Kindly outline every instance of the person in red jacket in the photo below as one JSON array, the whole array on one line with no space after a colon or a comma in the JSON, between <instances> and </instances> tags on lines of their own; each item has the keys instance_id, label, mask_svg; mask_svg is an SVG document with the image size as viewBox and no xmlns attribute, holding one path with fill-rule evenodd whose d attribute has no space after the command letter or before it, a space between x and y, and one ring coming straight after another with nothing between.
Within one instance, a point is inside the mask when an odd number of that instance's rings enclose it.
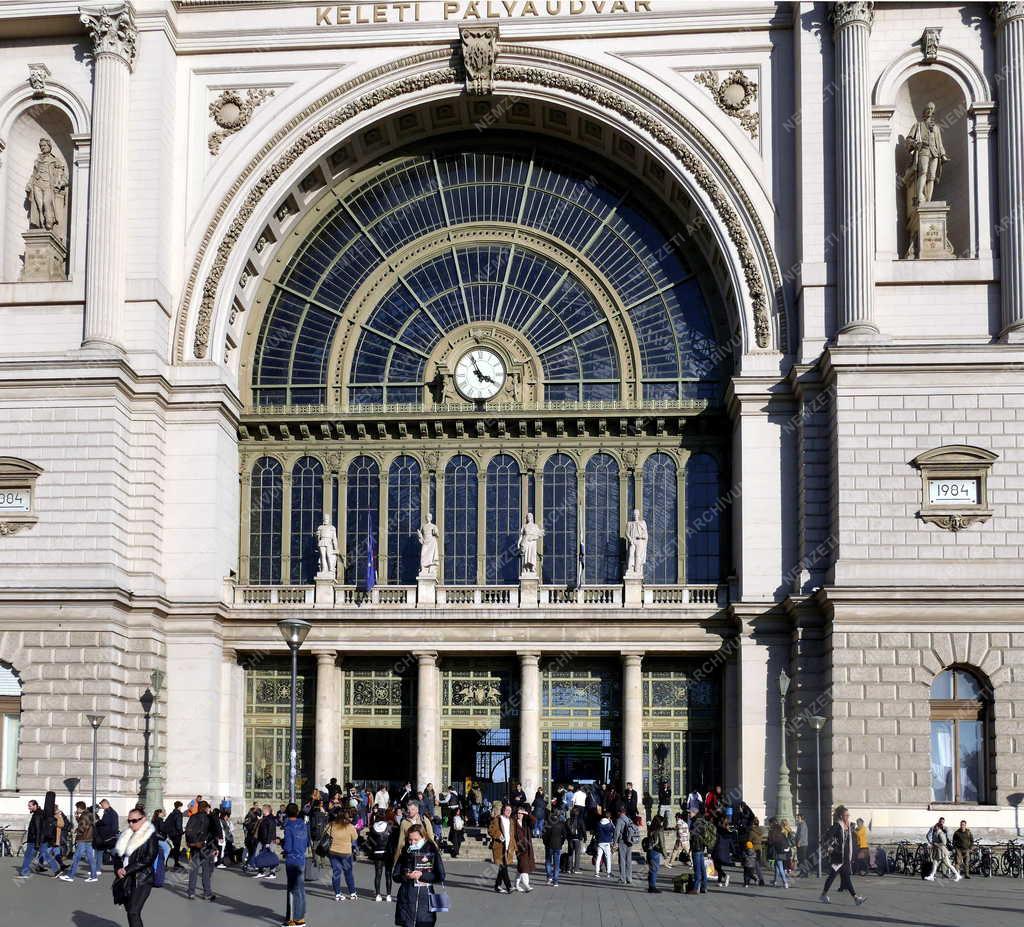
<instances>
[{"instance_id":1,"label":"person in red jacket","mask_svg":"<svg viewBox=\"0 0 1024 927\"><path fill-rule=\"evenodd\" d=\"M716 785L713 790L709 791L705 798L704 807L706 812L709 811L713 814L717 812L722 801L722 785Z\"/></svg>"}]
</instances>

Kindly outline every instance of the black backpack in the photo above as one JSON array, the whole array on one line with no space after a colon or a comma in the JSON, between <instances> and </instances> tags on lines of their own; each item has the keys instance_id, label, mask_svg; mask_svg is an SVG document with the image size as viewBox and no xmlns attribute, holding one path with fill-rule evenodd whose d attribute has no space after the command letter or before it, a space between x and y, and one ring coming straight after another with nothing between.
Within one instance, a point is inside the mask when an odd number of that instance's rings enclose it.
<instances>
[{"instance_id":1,"label":"black backpack","mask_svg":"<svg viewBox=\"0 0 1024 927\"><path fill-rule=\"evenodd\" d=\"M192 849L201 849L206 846L210 831L209 819L205 812L197 812L190 817L184 833L186 845Z\"/></svg>"}]
</instances>

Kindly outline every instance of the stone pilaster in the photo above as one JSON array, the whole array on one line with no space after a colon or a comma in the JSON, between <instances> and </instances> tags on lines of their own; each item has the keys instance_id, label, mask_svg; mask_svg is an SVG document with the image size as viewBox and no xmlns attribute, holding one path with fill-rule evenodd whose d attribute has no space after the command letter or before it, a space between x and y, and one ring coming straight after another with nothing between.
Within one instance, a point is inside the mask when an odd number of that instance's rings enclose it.
<instances>
[{"instance_id":1,"label":"stone pilaster","mask_svg":"<svg viewBox=\"0 0 1024 927\"><path fill-rule=\"evenodd\" d=\"M623 652L623 684L622 693L623 715L623 782L632 782L637 792L643 794L643 739L642 652Z\"/></svg>"},{"instance_id":2,"label":"stone pilaster","mask_svg":"<svg viewBox=\"0 0 1024 927\"><path fill-rule=\"evenodd\" d=\"M528 796L532 796L541 783L540 754L540 677L539 662L540 654L536 652L519 652L520 663L520 746L519 779L523 789Z\"/></svg>"},{"instance_id":3,"label":"stone pilaster","mask_svg":"<svg viewBox=\"0 0 1024 927\"><path fill-rule=\"evenodd\" d=\"M999 104L998 129L999 173L1001 299L1002 307L1002 338L1008 342L1024 343L1024 216L1020 213L1024 207L1024 2L999 2L991 6L996 26L998 73L1004 78L998 82Z\"/></svg>"},{"instance_id":4,"label":"stone pilaster","mask_svg":"<svg viewBox=\"0 0 1024 927\"><path fill-rule=\"evenodd\" d=\"M123 309L125 297L127 188L127 131L129 115L129 78L135 62L137 34L132 5L124 3L116 6L81 8L81 20L93 40L94 70L92 121L92 147L88 209L84 346L120 348Z\"/></svg>"},{"instance_id":5,"label":"stone pilaster","mask_svg":"<svg viewBox=\"0 0 1024 927\"><path fill-rule=\"evenodd\" d=\"M879 331L874 319L874 209L872 115L868 83L868 47L873 19L873 2L838 2L831 7L835 47L836 177L837 199L836 221L837 233L837 335L840 341L872 340Z\"/></svg>"},{"instance_id":6,"label":"stone pilaster","mask_svg":"<svg viewBox=\"0 0 1024 927\"><path fill-rule=\"evenodd\" d=\"M419 652L414 654L418 661L417 742L417 759L416 788L423 788L429 783L433 783L436 790L440 783L440 691L436 652Z\"/></svg>"},{"instance_id":7,"label":"stone pilaster","mask_svg":"<svg viewBox=\"0 0 1024 927\"><path fill-rule=\"evenodd\" d=\"M339 745L340 730L336 710L339 700L339 694L336 690L336 666L337 652L333 650L314 651L317 661L315 737L315 786L321 788L333 777L339 776Z\"/></svg>"}]
</instances>

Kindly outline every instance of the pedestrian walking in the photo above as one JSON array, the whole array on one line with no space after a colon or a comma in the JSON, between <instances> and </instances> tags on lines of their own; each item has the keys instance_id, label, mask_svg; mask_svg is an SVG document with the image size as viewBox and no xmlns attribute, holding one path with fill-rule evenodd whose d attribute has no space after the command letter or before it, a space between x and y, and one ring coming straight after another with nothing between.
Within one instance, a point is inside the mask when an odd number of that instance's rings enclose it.
<instances>
[{"instance_id":1,"label":"pedestrian walking","mask_svg":"<svg viewBox=\"0 0 1024 927\"><path fill-rule=\"evenodd\" d=\"M733 835L726 818L724 814L718 814L714 822L715 840L712 851L712 857L717 873L718 885L722 888L727 888L730 882L730 877L725 868L733 863L732 855Z\"/></svg>"},{"instance_id":2,"label":"pedestrian walking","mask_svg":"<svg viewBox=\"0 0 1024 927\"><path fill-rule=\"evenodd\" d=\"M596 838L597 850L595 858L595 878L599 880L602 859L606 860L606 871L609 878L611 870L611 847L614 840L615 829L613 824L607 816L603 816L599 819L596 831Z\"/></svg>"},{"instance_id":3,"label":"pedestrian walking","mask_svg":"<svg viewBox=\"0 0 1024 927\"><path fill-rule=\"evenodd\" d=\"M795 842L799 876L804 877L807 873L809 830L805 819L802 814L796 814Z\"/></svg>"},{"instance_id":4,"label":"pedestrian walking","mask_svg":"<svg viewBox=\"0 0 1024 927\"><path fill-rule=\"evenodd\" d=\"M93 846L95 818L92 812L88 810L84 801L78 801L75 806L75 819L76 823L74 852L70 866L67 871L60 875L60 879L67 882L73 882L82 859L86 859L89 869L89 877L85 880L90 883L98 881L98 872L96 852Z\"/></svg>"},{"instance_id":5,"label":"pedestrian walking","mask_svg":"<svg viewBox=\"0 0 1024 927\"><path fill-rule=\"evenodd\" d=\"M846 807L841 805L836 808L834 815L834 823L828 835L828 843L830 847L830 871L819 899L822 903L831 904L828 892L837 875L840 877L841 889L849 892L856 905L862 905L866 899L857 893L852 882L852 866L854 851L854 838L850 824L850 813Z\"/></svg>"},{"instance_id":6,"label":"pedestrian walking","mask_svg":"<svg viewBox=\"0 0 1024 927\"><path fill-rule=\"evenodd\" d=\"M212 878L220 830L214 826L209 804L204 800L200 800L196 810L189 818L185 829L184 838L190 854L187 896L188 900L194 900L197 882L201 878L204 899L210 902L214 901L216 896L212 893Z\"/></svg>"},{"instance_id":7,"label":"pedestrian walking","mask_svg":"<svg viewBox=\"0 0 1024 927\"><path fill-rule=\"evenodd\" d=\"M542 834L542 839L545 849L545 868L548 885L558 886L563 847L566 843L568 831L568 823L562 810L553 804L552 810L548 816Z\"/></svg>"},{"instance_id":8,"label":"pedestrian walking","mask_svg":"<svg viewBox=\"0 0 1024 927\"><path fill-rule=\"evenodd\" d=\"M648 866L648 893L659 893L662 891L657 888L657 876L666 853L665 844L664 819L659 815L652 820L642 846L645 852Z\"/></svg>"},{"instance_id":9,"label":"pedestrian walking","mask_svg":"<svg viewBox=\"0 0 1024 927\"><path fill-rule=\"evenodd\" d=\"M112 892L114 903L125 908L129 927L143 927L142 911L153 886L154 864L160 852L155 828L142 811L135 809L127 815L128 828L118 837L113 853L115 858L115 880L112 886Z\"/></svg>"},{"instance_id":10,"label":"pedestrian walking","mask_svg":"<svg viewBox=\"0 0 1024 927\"><path fill-rule=\"evenodd\" d=\"M534 826L533 837L540 837L542 833L546 814L546 803L547 801L542 788L538 788L532 802L532 814L534 822Z\"/></svg>"},{"instance_id":11,"label":"pedestrian walking","mask_svg":"<svg viewBox=\"0 0 1024 927\"><path fill-rule=\"evenodd\" d=\"M966 820L961 820L959 827L952 835L951 841L955 856L955 864L958 871L965 879L970 879L970 855L974 845L973 833L968 829Z\"/></svg>"},{"instance_id":12,"label":"pedestrian walking","mask_svg":"<svg viewBox=\"0 0 1024 927\"><path fill-rule=\"evenodd\" d=\"M867 826L862 818L858 818L854 827L854 834L856 845L856 853L853 870L856 875L866 875L870 868L869 845L869 834Z\"/></svg>"},{"instance_id":13,"label":"pedestrian walking","mask_svg":"<svg viewBox=\"0 0 1024 927\"><path fill-rule=\"evenodd\" d=\"M464 831L465 821L461 811L457 811L451 816L447 840L452 858L458 858L461 847L465 837Z\"/></svg>"},{"instance_id":14,"label":"pedestrian walking","mask_svg":"<svg viewBox=\"0 0 1024 927\"><path fill-rule=\"evenodd\" d=\"M175 869L181 869L180 857L181 851L181 843L184 833L184 818L182 810L184 804L180 801L175 801L172 810L168 815L164 824L164 834L170 846L169 859L173 859Z\"/></svg>"},{"instance_id":15,"label":"pedestrian walking","mask_svg":"<svg viewBox=\"0 0 1024 927\"><path fill-rule=\"evenodd\" d=\"M278 821L270 804L263 805L263 815L259 820L256 831L256 840L258 848L254 856L260 856L266 851L272 851L273 844L277 841L277 833ZM259 868L256 878L276 879L276 866Z\"/></svg>"},{"instance_id":16,"label":"pedestrian walking","mask_svg":"<svg viewBox=\"0 0 1024 927\"><path fill-rule=\"evenodd\" d=\"M357 831L353 825L348 811L339 811L327 826L326 831L330 836L329 858L332 871L332 885L336 903L345 900L358 901L354 873L355 846L358 839ZM342 877L344 877L347 895L342 893L341 885Z\"/></svg>"},{"instance_id":17,"label":"pedestrian walking","mask_svg":"<svg viewBox=\"0 0 1024 927\"><path fill-rule=\"evenodd\" d=\"M569 816L568 829L568 839L569 857L568 870L572 875L581 871L583 849L586 842L585 816L582 809L573 806Z\"/></svg>"},{"instance_id":18,"label":"pedestrian walking","mask_svg":"<svg viewBox=\"0 0 1024 927\"><path fill-rule=\"evenodd\" d=\"M529 893L532 889L530 885L530 877L535 867L535 858L533 846L533 819L526 806L520 805L516 810L513 825L513 838L516 850L516 862L518 875L515 887L516 891Z\"/></svg>"},{"instance_id":19,"label":"pedestrian walking","mask_svg":"<svg viewBox=\"0 0 1024 927\"><path fill-rule=\"evenodd\" d=\"M936 875L943 870L954 882L959 881L961 877L958 871L951 865L949 850L951 844L945 825L945 817L940 817L937 822L928 832L927 839L931 847L934 866L932 872L925 877L925 881L935 881Z\"/></svg>"},{"instance_id":20,"label":"pedestrian walking","mask_svg":"<svg viewBox=\"0 0 1024 927\"><path fill-rule=\"evenodd\" d=\"M506 803L501 808L500 813L492 818L488 833L491 842L492 860L498 867L493 891L500 893L511 893L512 887L507 866L515 863L517 858L513 827L514 823L511 818L511 806Z\"/></svg>"},{"instance_id":21,"label":"pedestrian walking","mask_svg":"<svg viewBox=\"0 0 1024 927\"><path fill-rule=\"evenodd\" d=\"M41 864L50 866L54 877L60 875L60 867L54 856L54 847L48 839L43 810L35 800L30 800L28 804L29 820L26 830L24 853L24 858L17 877L22 880L29 878L31 863L38 852Z\"/></svg>"},{"instance_id":22,"label":"pedestrian walking","mask_svg":"<svg viewBox=\"0 0 1024 927\"><path fill-rule=\"evenodd\" d=\"M393 877L399 886L395 916L395 927L429 927L436 923L436 914L432 909L431 898L435 885L444 885L445 871L440 851L427 837L423 824L411 825L406 832L404 846L400 849L399 858L394 868Z\"/></svg>"},{"instance_id":23,"label":"pedestrian walking","mask_svg":"<svg viewBox=\"0 0 1024 927\"><path fill-rule=\"evenodd\" d=\"M376 809L374 822L361 833L367 853L374 866L375 902L382 903L381 886L382 877L384 879L387 903L392 901L392 881L394 845L398 838L398 827L388 819L385 811Z\"/></svg>"},{"instance_id":24,"label":"pedestrian walking","mask_svg":"<svg viewBox=\"0 0 1024 927\"><path fill-rule=\"evenodd\" d=\"M620 881L627 885L632 884L632 870L634 845L639 841L639 831L626 811L623 804L615 821L614 840L617 850Z\"/></svg>"},{"instance_id":25,"label":"pedestrian walking","mask_svg":"<svg viewBox=\"0 0 1024 927\"><path fill-rule=\"evenodd\" d=\"M309 844L309 837L307 825L299 816L299 809L297 803L289 803L286 808L286 816L282 845L287 881L287 902L286 927L305 925L306 899L304 878L306 857Z\"/></svg>"},{"instance_id":26,"label":"pedestrian walking","mask_svg":"<svg viewBox=\"0 0 1024 927\"><path fill-rule=\"evenodd\" d=\"M704 815L694 818L690 831L690 840L693 869L693 884L688 893L694 894L707 892L707 882L706 855L713 839L713 832Z\"/></svg>"},{"instance_id":27,"label":"pedestrian walking","mask_svg":"<svg viewBox=\"0 0 1024 927\"><path fill-rule=\"evenodd\" d=\"M686 813L681 811L675 814L675 842L671 852L667 855L666 868L670 868L677 858L682 862L689 862L690 852L690 829Z\"/></svg>"}]
</instances>

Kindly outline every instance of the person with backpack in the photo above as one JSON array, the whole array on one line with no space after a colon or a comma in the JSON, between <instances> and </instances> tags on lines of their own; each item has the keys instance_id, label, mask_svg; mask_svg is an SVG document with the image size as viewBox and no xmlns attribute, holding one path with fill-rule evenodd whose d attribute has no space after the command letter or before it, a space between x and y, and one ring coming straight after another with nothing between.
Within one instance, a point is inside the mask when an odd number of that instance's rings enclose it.
<instances>
[{"instance_id":1,"label":"person with backpack","mask_svg":"<svg viewBox=\"0 0 1024 927\"><path fill-rule=\"evenodd\" d=\"M141 810L133 809L127 816L128 827L117 839L113 853L115 860L115 880L112 886L113 903L125 907L128 927L143 927L142 910L154 886L155 872L158 857L161 857L156 830Z\"/></svg>"},{"instance_id":2,"label":"person with backpack","mask_svg":"<svg viewBox=\"0 0 1024 927\"><path fill-rule=\"evenodd\" d=\"M309 841L309 833L305 822L300 818L298 805L293 802L287 805L285 811L286 818L282 843L287 882L287 900L286 927L300 927L305 924L306 899L305 886L305 864Z\"/></svg>"},{"instance_id":3,"label":"person with backpack","mask_svg":"<svg viewBox=\"0 0 1024 927\"><path fill-rule=\"evenodd\" d=\"M188 900L194 900L197 881L201 874L204 899L211 902L216 898L212 891L212 880L219 829L214 830L209 804L205 801L200 801L195 812L189 818L183 835L190 854L187 896Z\"/></svg>"},{"instance_id":4,"label":"person with backpack","mask_svg":"<svg viewBox=\"0 0 1024 927\"><path fill-rule=\"evenodd\" d=\"M693 884L687 894L707 893L707 882L706 855L711 844L706 818L701 815L694 818L690 831L690 842L693 871Z\"/></svg>"},{"instance_id":5,"label":"person with backpack","mask_svg":"<svg viewBox=\"0 0 1024 927\"><path fill-rule=\"evenodd\" d=\"M277 842L277 833L278 821L270 804L263 805L263 815L260 819L257 826L257 851L254 856L262 855L264 851L272 851L273 844ZM276 866L259 868L255 878L276 879Z\"/></svg>"},{"instance_id":6,"label":"person with backpack","mask_svg":"<svg viewBox=\"0 0 1024 927\"><path fill-rule=\"evenodd\" d=\"M642 844L642 848L645 852L648 865L648 893L660 893L656 883L659 870L666 853L665 842L664 819L657 814L651 822L647 835Z\"/></svg>"},{"instance_id":7,"label":"person with backpack","mask_svg":"<svg viewBox=\"0 0 1024 927\"><path fill-rule=\"evenodd\" d=\"M324 836L329 824L329 815L324 809L321 801L315 799L310 805L306 818L311 846L316 847ZM319 868L321 864L322 857L314 854L314 864ZM356 813L352 810L351 814Z\"/></svg>"},{"instance_id":8,"label":"person with backpack","mask_svg":"<svg viewBox=\"0 0 1024 927\"><path fill-rule=\"evenodd\" d=\"M51 867L54 878L60 874L60 868L53 856L53 848L46 842L43 822L44 818L43 811L36 801L28 801L29 821L26 829L24 858L16 878L22 880L29 878L30 868L34 858L38 852L40 860Z\"/></svg>"},{"instance_id":9,"label":"person with backpack","mask_svg":"<svg viewBox=\"0 0 1024 927\"><path fill-rule=\"evenodd\" d=\"M174 862L174 869L179 871L182 867L180 862L181 843L184 832L184 820L182 810L184 804L180 801L175 801L172 812L168 815L164 823L164 832L170 845L170 857Z\"/></svg>"},{"instance_id":10,"label":"person with backpack","mask_svg":"<svg viewBox=\"0 0 1024 927\"><path fill-rule=\"evenodd\" d=\"M458 857L463 842L465 837L464 830L465 822L462 814L461 809L451 815L448 837L448 841L451 855L453 859Z\"/></svg>"},{"instance_id":11,"label":"person with backpack","mask_svg":"<svg viewBox=\"0 0 1024 927\"><path fill-rule=\"evenodd\" d=\"M562 850L568 835L568 827L564 813L553 804L551 811L547 818L542 835L542 839L545 849L545 867L548 885L558 887Z\"/></svg>"},{"instance_id":12,"label":"person with backpack","mask_svg":"<svg viewBox=\"0 0 1024 927\"><path fill-rule=\"evenodd\" d=\"M632 885L633 846L639 839L639 830L629 817L624 806L621 806L615 822L614 833L614 841L617 847L618 858L619 878L622 883L628 885Z\"/></svg>"},{"instance_id":13,"label":"person with backpack","mask_svg":"<svg viewBox=\"0 0 1024 927\"><path fill-rule=\"evenodd\" d=\"M384 877L387 903L392 901L392 856L398 829L394 823L388 819L386 811L377 808L372 824L361 832L361 837L367 854L374 866L375 902L382 903L381 881Z\"/></svg>"},{"instance_id":14,"label":"person with backpack","mask_svg":"<svg viewBox=\"0 0 1024 927\"><path fill-rule=\"evenodd\" d=\"M569 861L568 870L569 874L575 874L581 871L583 849L586 843L585 812L583 808L574 805L570 813L568 829L568 853Z\"/></svg>"},{"instance_id":15,"label":"person with backpack","mask_svg":"<svg viewBox=\"0 0 1024 927\"><path fill-rule=\"evenodd\" d=\"M75 806L76 829L75 834L75 848L71 864L67 872L61 874L59 878L64 881L73 882L83 856L89 865L89 876L85 882L93 883L98 881L99 874L98 870L96 852L93 846L93 833L95 821L94 816L83 801L78 801Z\"/></svg>"},{"instance_id":16,"label":"person with backpack","mask_svg":"<svg viewBox=\"0 0 1024 927\"><path fill-rule=\"evenodd\" d=\"M358 900L353 871L355 852L358 836L347 811L342 811L331 820L327 826L326 833L330 838L329 857L332 870L332 885L337 903L346 900L354 901ZM341 892L341 877L344 876L347 892L347 896Z\"/></svg>"}]
</instances>

